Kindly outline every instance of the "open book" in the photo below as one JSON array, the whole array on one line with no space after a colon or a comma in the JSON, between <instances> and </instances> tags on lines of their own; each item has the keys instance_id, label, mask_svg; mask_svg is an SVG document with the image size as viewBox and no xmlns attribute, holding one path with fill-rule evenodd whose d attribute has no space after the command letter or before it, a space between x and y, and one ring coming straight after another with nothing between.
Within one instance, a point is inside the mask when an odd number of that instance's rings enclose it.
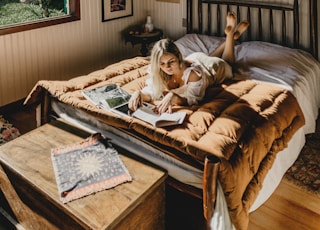
<instances>
[{"instance_id":1,"label":"open book","mask_svg":"<svg viewBox=\"0 0 320 230\"><path fill-rule=\"evenodd\" d=\"M183 122L187 112L176 112L171 114L167 113L164 113L160 115L154 112L153 110L155 106L151 104L147 103L143 103L143 106L135 111L129 110L128 103L131 95L116 84L110 84L96 88L81 90L84 97L100 108L116 113L118 115L123 116L134 117L149 123L157 127L161 127L180 124Z\"/></svg>"},{"instance_id":2,"label":"open book","mask_svg":"<svg viewBox=\"0 0 320 230\"><path fill-rule=\"evenodd\" d=\"M174 125L182 124L185 118L186 114L186 112L182 112L166 113L158 114L154 112L152 108L144 106L137 109L134 113L133 111L132 116L151 124L156 127L162 127Z\"/></svg>"}]
</instances>

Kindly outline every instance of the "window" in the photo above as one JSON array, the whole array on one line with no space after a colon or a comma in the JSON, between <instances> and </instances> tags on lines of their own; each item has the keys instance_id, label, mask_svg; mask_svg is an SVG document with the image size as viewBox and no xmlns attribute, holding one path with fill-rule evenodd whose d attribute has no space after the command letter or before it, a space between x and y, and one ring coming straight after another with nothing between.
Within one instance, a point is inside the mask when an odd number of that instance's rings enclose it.
<instances>
[{"instance_id":1,"label":"window","mask_svg":"<svg viewBox=\"0 0 320 230\"><path fill-rule=\"evenodd\" d=\"M26 20L22 22L11 23L5 24L1 23L0 28L0 35L3 35L38 28L59 24L73 21L80 20L80 0L23 0L0 0L0 16L2 21L4 13L4 8L5 2L15 2L18 4L37 4L38 8L40 6L42 11L45 16L44 16L39 19L30 20ZM45 5L46 2L55 2L59 4L59 1L61 2L60 6L64 6L60 14L53 13L49 14Z\"/></svg>"}]
</instances>

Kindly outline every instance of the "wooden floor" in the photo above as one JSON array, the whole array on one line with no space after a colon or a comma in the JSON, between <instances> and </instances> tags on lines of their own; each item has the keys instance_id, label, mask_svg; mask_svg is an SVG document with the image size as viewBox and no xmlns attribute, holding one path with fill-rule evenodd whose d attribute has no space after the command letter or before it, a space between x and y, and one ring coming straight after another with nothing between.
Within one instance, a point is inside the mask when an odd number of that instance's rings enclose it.
<instances>
[{"instance_id":1,"label":"wooden floor","mask_svg":"<svg viewBox=\"0 0 320 230\"><path fill-rule=\"evenodd\" d=\"M287 229L294 230L320 230L320 197L315 195L306 193L299 188L282 180L279 186L269 199L259 208L250 215L250 219L249 230L283 230ZM179 192L171 188L167 188L167 195L166 206L167 218L166 229L169 230L173 229L198 230L204 229L204 224L202 214L202 201ZM11 110L9 113L0 109L0 115L5 113L5 118L11 122L23 133L24 133L36 127L34 107L33 109L20 110L14 113ZM0 230L4 229L8 229L8 225L3 224L3 220L0 214Z\"/></svg>"},{"instance_id":2,"label":"wooden floor","mask_svg":"<svg viewBox=\"0 0 320 230\"><path fill-rule=\"evenodd\" d=\"M271 230L280 230L284 229L297 230L320 230L320 198L317 196L312 194L308 194L297 187L283 180L271 197L264 205L250 215L250 222L249 229L252 230L260 229Z\"/></svg>"}]
</instances>

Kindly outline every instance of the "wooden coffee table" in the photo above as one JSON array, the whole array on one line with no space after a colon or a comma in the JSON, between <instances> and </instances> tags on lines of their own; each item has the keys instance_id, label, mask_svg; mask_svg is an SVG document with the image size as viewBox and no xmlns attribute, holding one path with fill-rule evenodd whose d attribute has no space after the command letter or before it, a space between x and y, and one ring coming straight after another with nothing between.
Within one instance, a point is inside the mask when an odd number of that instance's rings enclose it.
<instances>
[{"instance_id":1,"label":"wooden coffee table","mask_svg":"<svg viewBox=\"0 0 320 230\"><path fill-rule=\"evenodd\" d=\"M26 229L151 229L164 229L165 207L165 181L167 174L162 170L136 159L124 151L119 149L120 156L133 178L133 181L119 185L114 188L107 190L64 204L60 201L52 164L50 153L51 148L77 142L85 138L66 130L51 124L46 124L0 147L0 186L18 222Z\"/></svg>"}]
</instances>

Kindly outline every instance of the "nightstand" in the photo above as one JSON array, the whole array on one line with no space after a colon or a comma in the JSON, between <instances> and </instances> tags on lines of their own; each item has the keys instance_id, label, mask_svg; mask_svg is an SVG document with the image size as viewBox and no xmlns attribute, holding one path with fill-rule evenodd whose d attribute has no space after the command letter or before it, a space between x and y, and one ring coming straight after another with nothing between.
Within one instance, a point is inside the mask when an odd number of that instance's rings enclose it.
<instances>
[{"instance_id":1,"label":"nightstand","mask_svg":"<svg viewBox=\"0 0 320 230\"><path fill-rule=\"evenodd\" d=\"M137 44L141 44L141 48L140 51L142 55L143 56L147 56L149 52L148 47L148 45L157 41L161 39L163 35L163 34L162 30L158 29L155 29L151 32L145 32L141 33L133 30L131 31L126 32L125 36L125 40L126 42L130 42L132 45L133 46Z\"/></svg>"}]
</instances>

